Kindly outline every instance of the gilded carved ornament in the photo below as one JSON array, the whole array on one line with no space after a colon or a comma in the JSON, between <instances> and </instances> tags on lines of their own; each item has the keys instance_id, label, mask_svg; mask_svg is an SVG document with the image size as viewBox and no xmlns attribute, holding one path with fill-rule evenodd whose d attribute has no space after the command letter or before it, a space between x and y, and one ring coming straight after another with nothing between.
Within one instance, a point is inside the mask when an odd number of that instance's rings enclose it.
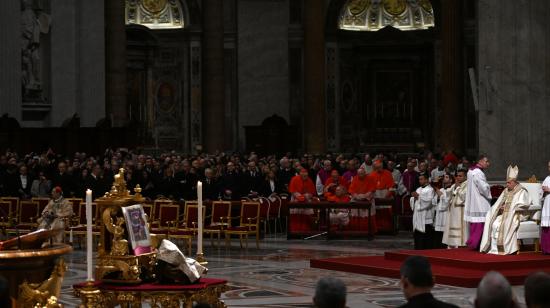
<instances>
[{"instance_id":1,"label":"gilded carved ornament","mask_svg":"<svg viewBox=\"0 0 550 308\"><path fill-rule=\"evenodd\" d=\"M360 31L377 31L386 27L393 27L402 31L415 30L423 30L434 27L434 15L433 8L429 0L348 0L342 8L339 18L339 28L343 30Z\"/></svg>"}]
</instances>

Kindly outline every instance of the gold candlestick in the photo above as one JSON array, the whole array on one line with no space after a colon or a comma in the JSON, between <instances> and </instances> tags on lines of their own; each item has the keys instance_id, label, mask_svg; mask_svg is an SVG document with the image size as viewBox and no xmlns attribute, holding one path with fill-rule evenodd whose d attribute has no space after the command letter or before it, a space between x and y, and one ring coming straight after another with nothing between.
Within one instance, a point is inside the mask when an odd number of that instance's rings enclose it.
<instances>
[{"instance_id":1,"label":"gold candlestick","mask_svg":"<svg viewBox=\"0 0 550 308\"><path fill-rule=\"evenodd\" d=\"M198 263L203 266L205 266L209 263L208 262L204 256L204 254L202 253L197 253L196 258L195 258Z\"/></svg>"}]
</instances>

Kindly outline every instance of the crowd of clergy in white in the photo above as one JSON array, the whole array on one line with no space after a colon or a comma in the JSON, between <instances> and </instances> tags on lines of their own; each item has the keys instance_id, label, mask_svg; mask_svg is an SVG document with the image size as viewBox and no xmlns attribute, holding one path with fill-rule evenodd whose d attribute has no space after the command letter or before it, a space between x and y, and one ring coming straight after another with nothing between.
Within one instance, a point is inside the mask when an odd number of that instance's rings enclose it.
<instances>
[{"instance_id":1,"label":"crowd of clergy in white","mask_svg":"<svg viewBox=\"0 0 550 308\"><path fill-rule=\"evenodd\" d=\"M518 166L509 166L507 170L506 187L492 206L491 186L485 178L484 170L489 167L489 161L486 155L480 155L476 164L468 170L458 170L455 175L455 184L449 174L444 176L441 188L431 186L428 176L422 173L419 178L420 187L412 194L410 202L413 213L413 224L415 249L441 248L443 243L449 248L466 247L485 253L496 254L515 254L518 250L517 234L521 220L526 219L525 215L518 215L529 208L533 202L532 197L524 186L518 182ZM542 252L546 254L550 254L550 199L548 195L550 191L550 175L542 182L542 190L540 198L544 197L541 219L541 228L540 241ZM548 166L550 172L550 162Z\"/></svg>"}]
</instances>

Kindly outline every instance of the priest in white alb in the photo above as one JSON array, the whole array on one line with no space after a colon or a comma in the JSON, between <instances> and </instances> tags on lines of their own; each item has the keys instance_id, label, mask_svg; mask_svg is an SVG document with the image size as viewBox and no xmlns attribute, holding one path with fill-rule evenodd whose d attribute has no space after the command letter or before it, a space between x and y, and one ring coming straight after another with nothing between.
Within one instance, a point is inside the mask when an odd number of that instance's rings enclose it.
<instances>
[{"instance_id":1,"label":"priest in white alb","mask_svg":"<svg viewBox=\"0 0 550 308\"><path fill-rule=\"evenodd\" d=\"M478 157L477 163L468 171L467 178L468 178L464 214L464 220L469 223L469 237L466 244L471 249L478 251L483 232L486 214L491 208L491 204L490 202L492 198L490 188L483 170L488 168L490 164L486 155L483 154Z\"/></svg>"},{"instance_id":2,"label":"priest in white alb","mask_svg":"<svg viewBox=\"0 0 550 308\"><path fill-rule=\"evenodd\" d=\"M502 193L487 215L481 244L480 251L492 254L498 254L503 255L512 254L518 251L517 234L520 222L516 212L520 210L525 210L529 208L532 202L528 192L517 180L519 170L517 166L509 166L507 172L506 188Z\"/></svg>"},{"instance_id":3,"label":"priest in white alb","mask_svg":"<svg viewBox=\"0 0 550 308\"><path fill-rule=\"evenodd\" d=\"M419 176L420 187L410 194L412 195L410 202L411 209L413 210L413 226L414 248L417 249L429 249L433 248L433 237L434 229L433 225L434 219L434 208L433 199L435 194L433 189L429 184L428 175L424 173Z\"/></svg>"},{"instance_id":4,"label":"priest in white alb","mask_svg":"<svg viewBox=\"0 0 550 308\"><path fill-rule=\"evenodd\" d=\"M449 205L451 197L451 188L453 184L453 177L448 173L443 174L442 188L434 187L435 192L434 199L434 205L436 205L435 219L434 228L434 248L446 248L443 244L443 240L444 232L448 223L449 209Z\"/></svg>"},{"instance_id":5,"label":"priest in white alb","mask_svg":"<svg viewBox=\"0 0 550 308\"><path fill-rule=\"evenodd\" d=\"M452 185L450 189L450 197L448 209L448 216L443 235L443 243L449 248L456 248L466 246L466 241L468 237L468 225L464 218L464 209L467 187L466 170L458 170L455 176L455 184Z\"/></svg>"}]
</instances>

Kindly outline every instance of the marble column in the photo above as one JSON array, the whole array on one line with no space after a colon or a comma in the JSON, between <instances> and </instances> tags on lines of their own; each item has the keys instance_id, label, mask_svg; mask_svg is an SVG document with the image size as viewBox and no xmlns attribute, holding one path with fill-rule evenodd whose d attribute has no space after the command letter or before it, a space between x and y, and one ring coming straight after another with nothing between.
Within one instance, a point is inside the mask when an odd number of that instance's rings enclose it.
<instances>
[{"instance_id":1,"label":"marble column","mask_svg":"<svg viewBox=\"0 0 550 308\"><path fill-rule=\"evenodd\" d=\"M441 32L442 64L441 100L440 107L440 128L437 142L444 151L451 150L462 151L464 147L464 136L463 103L462 56L461 34L462 6L461 0L444 0L442 4Z\"/></svg>"},{"instance_id":2,"label":"marble column","mask_svg":"<svg viewBox=\"0 0 550 308\"><path fill-rule=\"evenodd\" d=\"M304 146L306 151L312 153L320 153L326 151L325 103L325 39L324 35L325 15L325 2L317 0L304 0L304 116Z\"/></svg>"},{"instance_id":3,"label":"marble column","mask_svg":"<svg viewBox=\"0 0 550 308\"><path fill-rule=\"evenodd\" d=\"M0 42L3 42L0 46L0 96L1 100L0 105L0 116L5 113L19 121L21 120L21 103L22 105L21 81L21 5L19 1L0 1Z\"/></svg>"},{"instance_id":4,"label":"marble column","mask_svg":"<svg viewBox=\"0 0 550 308\"><path fill-rule=\"evenodd\" d=\"M503 180L508 164L517 164L519 168L519 178L522 182L533 174L541 181L547 174L547 162L550 157L550 139L548 135L550 128L550 110L549 106L550 90L550 54L547 52L550 46L550 24L547 20L550 9L550 2L545 0L517 1L484 0L478 3L478 48L479 102L478 123L479 151L488 154L492 164L486 174L488 179Z\"/></svg>"},{"instance_id":5,"label":"marble column","mask_svg":"<svg viewBox=\"0 0 550 308\"><path fill-rule=\"evenodd\" d=\"M126 99L126 43L125 20L125 0L105 0L105 40L106 56L105 60L106 68L106 85L105 89L106 95L106 117L112 119L114 127L120 127L126 125L128 120L128 105Z\"/></svg>"},{"instance_id":6,"label":"marble column","mask_svg":"<svg viewBox=\"0 0 550 308\"><path fill-rule=\"evenodd\" d=\"M213 152L216 150L225 150L228 146L225 142L224 137L225 119L224 110L225 95L224 70L224 55L223 0L203 0L203 68L203 91L204 103L202 112L203 126L203 141L206 152Z\"/></svg>"},{"instance_id":7,"label":"marble column","mask_svg":"<svg viewBox=\"0 0 550 308\"><path fill-rule=\"evenodd\" d=\"M80 37L77 41L79 52L78 66L79 76L78 92L79 96L77 99L78 113L81 119L81 127L94 127L99 120L105 117L105 88L106 84L105 63L106 58L105 49L105 24L104 3L101 1L82 1L78 3L81 17L79 29Z\"/></svg>"}]
</instances>

